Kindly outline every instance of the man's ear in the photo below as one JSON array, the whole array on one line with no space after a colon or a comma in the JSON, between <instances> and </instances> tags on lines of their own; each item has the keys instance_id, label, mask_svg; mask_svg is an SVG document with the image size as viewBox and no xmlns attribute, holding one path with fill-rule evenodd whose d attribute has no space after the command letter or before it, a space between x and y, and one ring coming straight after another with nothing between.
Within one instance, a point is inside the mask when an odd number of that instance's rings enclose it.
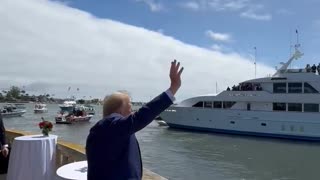
<instances>
[{"instance_id":1,"label":"man's ear","mask_svg":"<svg viewBox=\"0 0 320 180\"><path fill-rule=\"evenodd\" d=\"M123 115L123 111L122 113L123 109L122 111L123 107L122 105L121 108L120 106L116 112L117 113Z\"/></svg>"}]
</instances>

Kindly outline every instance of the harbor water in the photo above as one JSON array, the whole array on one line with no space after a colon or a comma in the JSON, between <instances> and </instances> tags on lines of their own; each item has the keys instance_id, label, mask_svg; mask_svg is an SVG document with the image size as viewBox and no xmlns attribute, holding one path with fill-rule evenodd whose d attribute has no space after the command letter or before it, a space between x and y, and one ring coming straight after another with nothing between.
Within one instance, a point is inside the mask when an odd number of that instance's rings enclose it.
<instances>
[{"instance_id":1,"label":"harbor water","mask_svg":"<svg viewBox=\"0 0 320 180\"><path fill-rule=\"evenodd\" d=\"M289 180L316 180L320 179L320 143L300 141L265 138L208 133L177 130L166 127L160 126L154 121L144 129L136 134L139 141L144 165L147 168L169 179L180 180L250 180L260 179ZM53 122L59 108L57 104L47 104L48 113L38 114L33 113L34 104L26 104L27 109L27 113L21 117L9 118L4 118L4 124L7 129L14 129L37 133L41 132L38 125L42 117ZM61 124L54 124L53 133L65 140L84 145L90 128L101 118L101 106L95 106L96 114L89 122L69 125Z\"/></svg>"}]
</instances>

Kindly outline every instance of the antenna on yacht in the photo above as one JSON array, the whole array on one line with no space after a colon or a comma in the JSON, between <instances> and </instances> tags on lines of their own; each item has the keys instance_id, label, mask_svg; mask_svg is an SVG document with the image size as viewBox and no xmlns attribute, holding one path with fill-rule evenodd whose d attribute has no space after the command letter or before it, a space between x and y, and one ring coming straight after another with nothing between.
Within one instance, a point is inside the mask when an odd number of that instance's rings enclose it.
<instances>
[{"instance_id":1,"label":"antenna on yacht","mask_svg":"<svg viewBox=\"0 0 320 180\"><path fill-rule=\"evenodd\" d=\"M292 46L293 48L292 41L292 33L290 30L290 42L289 47L290 45L289 50L289 59L291 57L292 51Z\"/></svg>"},{"instance_id":2,"label":"antenna on yacht","mask_svg":"<svg viewBox=\"0 0 320 180\"><path fill-rule=\"evenodd\" d=\"M254 47L255 53L255 58L254 56L255 60L254 58L255 71L255 79L256 77L256 65L257 53L257 49L258 48Z\"/></svg>"},{"instance_id":3,"label":"antenna on yacht","mask_svg":"<svg viewBox=\"0 0 320 180\"><path fill-rule=\"evenodd\" d=\"M216 80L216 94L218 94L218 85Z\"/></svg>"},{"instance_id":4,"label":"antenna on yacht","mask_svg":"<svg viewBox=\"0 0 320 180\"><path fill-rule=\"evenodd\" d=\"M299 41L299 34L297 28L296 30L297 40L297 44L295 44L300 46Z\"/></svg>"},{"instance_id":5,"label":"antenna on yacht","mask_svg":"<svg viewBox=\"0 0 320 180\"><path fill-rule=\"evenodd\" d=\"M295 58L296 60L300 58L305 54L303 53L301 53L299 49L300 47L299 41L299 37L298 30L296 30L297 39L297 43L294 46L294 52L286 63L281 63L282 65L273 76L274 77L278 76L283 73L287 72L287 69L288 67Z\"/></svg>"}]
</instances>

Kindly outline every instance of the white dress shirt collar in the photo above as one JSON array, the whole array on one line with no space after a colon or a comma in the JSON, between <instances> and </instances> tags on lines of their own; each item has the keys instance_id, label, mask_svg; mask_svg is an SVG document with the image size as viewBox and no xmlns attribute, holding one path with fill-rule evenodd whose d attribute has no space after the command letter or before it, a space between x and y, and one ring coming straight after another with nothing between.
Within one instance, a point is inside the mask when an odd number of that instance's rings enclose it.
<instances>
[{"instance_id":1,"label":"white dress shirt collar","mask_svg":"<svg viewBox=\"0 0 320 180\"><path fill-rule=\"evenodd\" d=\"M118 113L113 113L105 117L108 118L121 117L125 117Z\"/></svg>"}]
</instances>

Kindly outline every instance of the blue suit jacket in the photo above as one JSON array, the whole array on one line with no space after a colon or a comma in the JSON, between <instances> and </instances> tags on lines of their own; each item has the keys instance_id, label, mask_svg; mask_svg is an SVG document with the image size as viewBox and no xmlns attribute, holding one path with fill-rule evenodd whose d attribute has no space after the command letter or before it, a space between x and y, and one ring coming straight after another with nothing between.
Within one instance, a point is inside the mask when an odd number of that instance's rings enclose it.
<instances>
[{"instance_id":1,"label":"blue suit jacket","mask_svg":"<svg viewBox=\"0 0 320 180\"><path fill-rule=\"evenodd\" d=\"M105 118L96 123L91 129L86 141L86 152L88 164L88 180L140 180L142 177L142 163L139 145L134 133L151 123L153 119L172 104L172 101L166 93L163 93L142 107L135 113L127 117L119 116L109 118Z\"/></svg>"},{"instance_id":2,"label":"blue suit jacket","mask_svg":"<svg viewBox=\"0 0 320 180\"><path fill-rule=\"evenodd\" d=\"M6 142L5 130L2 118L1 111L0 113L0 149L2 149L2 146L6 144L5 142Z\"/></svg>"}]
</instances>

